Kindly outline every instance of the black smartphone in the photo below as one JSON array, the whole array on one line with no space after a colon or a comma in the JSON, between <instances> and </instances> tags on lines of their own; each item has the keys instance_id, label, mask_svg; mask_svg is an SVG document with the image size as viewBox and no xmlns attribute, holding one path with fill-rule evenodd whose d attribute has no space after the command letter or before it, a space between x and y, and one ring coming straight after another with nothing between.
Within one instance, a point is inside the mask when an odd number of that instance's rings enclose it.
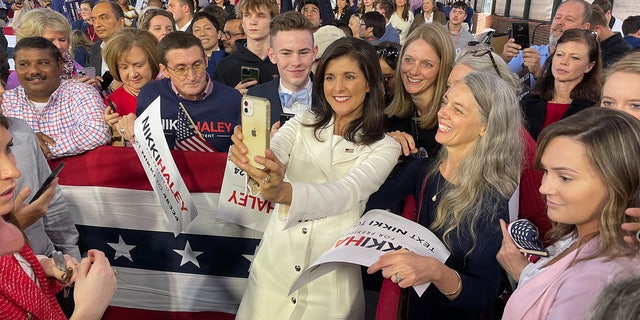
<instances>
[{"instance_id":1,"label":"black smartphone","mask_svg":"<svg viewBox=\"0 0 640 320\"><path fill-rule=\"evenodd\" d=\"M254 67L242 66L241 69L241 83L244 83L253 80L255 80L259 82L259 69Z\"/></svg>"},{"instance_id":2,"label":"black smartphone","mask_svg":"<svg viewBox=\"0 0 640 320\"><path fill-rule=\"evenodd\" d=\"M520 45L522 49L528 48L530 44L529 35L529 26L528 22L524 21L518 22L512 22L513 37L516 44Z\"/></svg>"},{"instance_id":3,"label":"black smartphone","mask_svg":"<svg viewBox=\"0 0 640 320\"><path fill-rule=\"evenodd\" d=\"M283 126L285 122L294 117L295 115L296 114L286 113L281 113L280 118L280 126Z\"/></svg>"},{"instance_id":4,"label":"black smartphone","mask_svg":"<svg viewBox=\"0 0 640 320\"><path fill-rule=\"evenodd\" d=\"M32 203L38 199L46 190L50 185L52 181L56 178L64 166L64 162L61 162L51 173L30 201L29 203Z\"/></svg>"}]
</instances>

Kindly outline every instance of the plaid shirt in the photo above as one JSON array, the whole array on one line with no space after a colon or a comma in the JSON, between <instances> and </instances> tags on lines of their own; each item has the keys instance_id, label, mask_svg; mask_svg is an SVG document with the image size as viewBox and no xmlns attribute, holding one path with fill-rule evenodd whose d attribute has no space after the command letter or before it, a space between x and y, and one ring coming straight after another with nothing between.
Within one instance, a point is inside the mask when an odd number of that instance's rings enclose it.
<instances>
[{"instance_id":1,"label":"plaid shirt","mask_svg":"<svg viewBox=\"0 0 640 320\"><path fill-rule=\"evenodd\" d=\"M105 106L96 89L85 84L71 80L61 80L59 87L52 93L46 106L41 112L27 97L22 86L5 92L3 96L2 109L4 115L23 119L30 125L34 132L41 132L52 138L55 142L55 146L48 146L54 158L75 155L109 143L111 138L109 128L104 119Z\"/></svg>"}]
</instances>

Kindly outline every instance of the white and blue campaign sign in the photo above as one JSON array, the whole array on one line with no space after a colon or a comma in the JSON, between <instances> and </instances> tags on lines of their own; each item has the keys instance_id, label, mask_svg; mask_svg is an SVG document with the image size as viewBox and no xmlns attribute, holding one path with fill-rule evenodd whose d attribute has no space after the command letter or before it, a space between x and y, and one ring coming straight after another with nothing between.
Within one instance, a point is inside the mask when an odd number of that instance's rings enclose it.
<instances>
[{"instance_id":1,"label":"white and blue campaign sign","mask_svg":"<svg viewBox=\"0 0 640 320\"><path fill-rule=\"evenodd\" d=\"M160 96L154 100L136 120L134 126L135 142L133 146L136 151L148 178L160 202L167 219L171 222L175 236L186 230L189 225L198 215L196 207L190 194L176 166L170 151L161 125L160 106Z\"/></svg>"},{"instance_id":2,"label":"white and blue campaign sign","mask_svg":"<svg viewBox=\"0 0 640 320\"><path fill-rule=\"evenodd\" d=\"M368 267L377 261L379 257L389 252L401 249L407 249L415 253L425 256L431 256L444 263L451 253L435 234L421 225L396 214L383 210L376 209L368 211L353 225L351 229L336 240L333 247L329 249L323 254L308 268L304 271L291 287L290 294L317 278L337 268L342 264L347 263L356 264ZM423 295L431 282L412 286L419 296Z\"/></svg>"}]
</instances>

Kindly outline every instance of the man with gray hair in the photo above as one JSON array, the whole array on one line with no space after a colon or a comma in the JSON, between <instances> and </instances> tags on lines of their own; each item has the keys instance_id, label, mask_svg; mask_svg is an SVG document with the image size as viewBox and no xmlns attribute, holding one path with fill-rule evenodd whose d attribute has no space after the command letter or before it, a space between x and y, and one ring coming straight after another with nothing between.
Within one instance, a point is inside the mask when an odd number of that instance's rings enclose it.
<instances>
[{"instance_id":1,"label":"man with gray hair","mask_svg":"<svg viewBox=\"0 0 640 320\"><path fill-rule=\"evenodd\" d=\"M555 45L565 30L572 29L583 29L588 30L590 26L591 10L590 4L583 0L568 0L560 4L551 22L549 40L548 44L539 46L535 45L524 49L512 38L508 40L503 49L502 57L509 65L512 71L520 75L529 75L530 80L534 80L540 76L542 71L542 66L551 53L555 50ZM529 72L520 72L527 70ZM531 81L531 86L533 85L533 81Z\"/></svg>"}]
</instances>

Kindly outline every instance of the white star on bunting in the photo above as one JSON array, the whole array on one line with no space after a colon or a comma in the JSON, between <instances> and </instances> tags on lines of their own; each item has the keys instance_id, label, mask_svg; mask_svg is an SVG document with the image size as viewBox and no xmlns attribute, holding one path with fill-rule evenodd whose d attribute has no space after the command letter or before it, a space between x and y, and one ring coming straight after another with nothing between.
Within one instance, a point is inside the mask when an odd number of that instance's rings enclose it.
<instances>
[{"instance_id":1,"label":"white star on bunting","mask_svg":"<svg viewBox=\"0 0 640 320\"><path fill-rule=\"evenodd\" d=\"M203 253L204 252L194 251L192 250L189 241L187 241L184 250L173 249L176 253L180 254L182 258L181 261L180 266L182 266L189 262L193 263L195 265L199 268L200 268L199 261L198 263L197 257Z\"/></svg>"}]
</instances>

